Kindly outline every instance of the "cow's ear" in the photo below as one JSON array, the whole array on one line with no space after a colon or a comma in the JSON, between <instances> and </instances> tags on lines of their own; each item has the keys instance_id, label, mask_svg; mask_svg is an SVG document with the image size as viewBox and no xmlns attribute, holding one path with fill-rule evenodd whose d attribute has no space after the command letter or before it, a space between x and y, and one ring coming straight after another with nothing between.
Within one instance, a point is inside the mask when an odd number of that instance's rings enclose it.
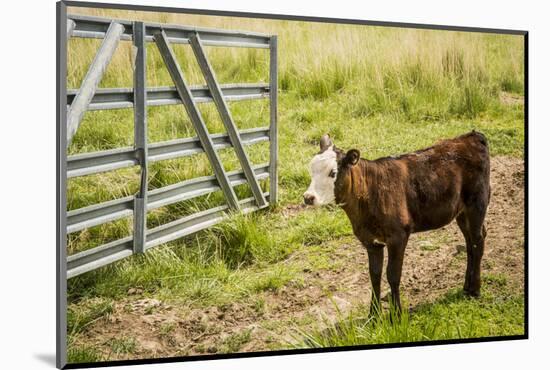
<instances>
[{"instance_id":1,"label":"cow's ear","mask_svg":"<svg viewBox=\"0 0 550 370\"><path fill-rule=\"evenodd\" d=\"M343 162L347 165L353 166L357 164L360 158L360 152L356 149L352 149L347 152Z\"/></svg>"},{"instance_id":2,"label":"cow's ear","mask_svg":"<svg viewBox=\"0 0 550 370\"><path fill-rule=\"evenodd\" d=\"M322 153L326 151L329 147L333 145L332 141L330 138L329 134L328 133L324 135L323 135L320 140L320 153Z\"/></svg>"}]
</instances>

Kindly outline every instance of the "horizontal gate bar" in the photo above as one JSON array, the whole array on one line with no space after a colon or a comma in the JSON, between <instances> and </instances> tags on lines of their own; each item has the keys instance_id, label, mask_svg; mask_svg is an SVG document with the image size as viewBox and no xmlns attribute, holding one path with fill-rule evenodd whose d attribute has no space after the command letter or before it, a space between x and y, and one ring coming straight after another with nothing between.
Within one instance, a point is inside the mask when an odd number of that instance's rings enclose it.
<instances>
[{"instance_id":1,"label":"horizontal gate bar","mask_svg":"<svg viewBox=\"0 0 550 370\"><path fill-rule=\"evenodd\" d=\"M217 207L185 217L181 219L162 225L150 230L147 235L146 249L180 238L211 226L217 223L227 217L228 205ZM244 214L258 209L253 198L249 198L239 201L240 209ZM268 193L264 193L264 197L268 198Z\"/></svg>"},{"instance_id":2,"label":"horizontal gate bar","mask_svg":"<svg viewBox=\"0 0 550 370\"><path fill-rule=\"evenodd\" d=\"M167 224L156 227L147 231L147 237L146 249L150 248L191 234L211 226L225 219L228 215L228 206L224 205L190 215ZM72 255L67 258L67 278L71 278L86 272L93 270L129 256L133 253L133 241L132 237L127 237L116 241L82 252ZM247 213L258 209L255 205L255 198L249 198L238 201L243 213ZM264 194L268 197L268 193Z\"/></svg>"},{"instance_id":3,"label":"horizontal gate bar","mask_svg":"<svg viewBox=\"0 0 550 370\"><path fill-rule=\"evenodd\" d=\"M205 45L212 46L244 47L261 48L269 48L269 44L270 36L265 34L241 31L233 31L178 25L164 24L145 22L146 32L146 41L153 42L153 34L164 30L170 43L188 44L190 36L196 32L198 32L203 40ZM111 19L87 16L69 14L68 19L75 21L76 27L73 33L73 37L94 38L103 38L105 34ZM115 19L115 21L125 26L126 30L120 39L124 40L132 40L132 21Z\"/></svg>"},{"instance_id":4,"label":"horizontal gate bar","mask_svg":"<svg viewBox=\"0 0 550 370\"><path fill-rule=\"evenodd\" d=\"M220 190L215 176L208 176L189 180L176 184L150 191L149 195L148 210L154 209L180 201L193 198ZM228 173L230 184L234 187L246 183L247 179L244 175L243 171L233 171ZM253 167L255 177L259 180L267 179L268 175L268 164Z\"/></svg>"},{"instance_id":5,"label":"horizontal gate bar","mask_svg":"<svg viewBox=\"0 0 550 370\"><path fill-rule=\"evenodd\" d=\"M67 233L71 233L79 231L83 229L91 227L133 215L134 201L134 195L126 197L81 208L70 211L67 212Z\"/></svg>"},{"instance_id":6,"label":"horizontal gate bar","mask_svg":"<svg viewBox=\"0 0 550 370\"><path fill-rule=\"evenodd\" d=\"M91 227L122 218L132 216L134 207L134 196L126 197L81 208L68 212L67 219L67 233L76 232ZM147 210L152 210L170 204L181 201L190 199L220 190L218 183L215 176L206 176L188 180L175 184L153 190L148 192L148 197ZM235 171L227 173L232 187L246 183L246 178L243 171ZM253 167L256 179L261 180L268 178L268 164Z\"/></svg>"},{"instance_id":7,"label":"horizontal gate bar","mask_svg":"<svg viewBox=\"0 0 550 370\"><path fill-rule=\"evenodd\" d=\"M132 166L138 164L134 148L129 147L110 150L79 154L67 157L67 177L70 178L114 170ZM198 137L193 137L149 144L148 149L148 160L152 162L162 160L171 159L188 156L194 154L204 152ZM258 128L241 130L240 133L244 145L251 145L260 142L269 140L269 128ZM215 150L230 147L231 143L227 134L212 134L212 138Z\"/></svg>"},{"instance_id":8,"label":"horizontal gate bar","mask_svg":"<svg viewBox=\"0 0 550 370\"><path fill-rule=\"evenodd\" d=\"M133 254L133 239L131 236L114 241L95 248L72 255L67 257L67 277L68 279L86 272L96 269L100 267L129 256Z\"/></svg>"},{"instance_id":9,"label":"horizontal gate bar","mask_svg":"<svg viewBox=\"0 0 550 370\"><path fill-rule=\"evenodd\" d=\"M133 88L104 88L96 90L94 97L88 107L88 111L129 108L133 108ZM236 101L267 98L269 97L269 84L260 83L258 84L227 84L221 86L224 98L228 101ZM182 102L175 87L153 87L147 89L147 106L155 106L181 104ZM192 86L191 91L196 103L204 103L212 101L212 97L207 86ZM78 91L77 89L72 89L67 91L67 104L71 104Z\"/></svg>"}]
</instances>

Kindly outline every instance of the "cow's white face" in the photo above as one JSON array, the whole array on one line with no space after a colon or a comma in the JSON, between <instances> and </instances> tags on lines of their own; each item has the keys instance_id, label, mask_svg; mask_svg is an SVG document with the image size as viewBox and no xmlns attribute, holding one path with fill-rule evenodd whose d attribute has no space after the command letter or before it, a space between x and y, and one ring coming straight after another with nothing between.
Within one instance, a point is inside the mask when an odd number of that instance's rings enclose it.
<instances>
[{"instance_id":1,"label":"cow's white face","mask_svg":"<svg viewBox=\"0 0 550 370\"><path fill-rule=\"evenodd\" d=\"M334 187L337 171L337 155L334 149L334 145L331 145L320 153L314 156L310 164L311 183L304 195L304 202L309 205L320 206L334 202Z\"/></svg>"}]
</instances>

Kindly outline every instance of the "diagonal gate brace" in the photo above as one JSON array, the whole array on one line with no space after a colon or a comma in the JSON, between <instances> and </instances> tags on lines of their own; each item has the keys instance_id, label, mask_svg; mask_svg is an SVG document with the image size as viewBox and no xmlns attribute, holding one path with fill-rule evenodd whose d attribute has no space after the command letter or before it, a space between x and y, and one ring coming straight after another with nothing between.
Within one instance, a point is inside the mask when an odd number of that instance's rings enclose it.
<instances>
[{"instance_id":1,"label":"diagonal gate brace","mask_svg":"<svg viewBox=\"0 0 550 370\"><path fill-rule=\"evenodd\" d=\"M89 105L101 80L106 69L110 62L125 29L123 25L112 21L107 31L104 39L84 79L79 90L70 107L67 114L67 147L69 147L71 141L79 126L83 116ZM68 27L67 33L68 35L70 30Z\"/></svg>"},{"instance_id":2,"label":"diagonal gate brace","mask_svg":"<svg viewBox=\"0 0 550 370\"><path fill-rule=\"evenodd\" d=\"M177 62L169 43L165 32L162 30L154 34L154 40L166 65L180 97L189 116L205 152L213 168L217 180L224 194L229 206L233 210L240 210L238 199L225 171L218 155L214 148L211 136L196 105L189 87L183 78L183 74Z\"/></svg>"},{"instance_id":3,"label":"diagonal gate brace","mask_svg":"<svg viewBox=\"0 0 550 370\"><path fill-rule=\"evenodd\" d=\"M196 33L190 37L190 43L206 81L214 102L220 115L222 121L226 129L232 145L233 146L247 180L249 184L258 207L262 208L268 205L258 182L256 178L246 151L244 149L240 135L233 120L228 107L222 93L220 86L217 81L215 74L207 58L199 35Z\"/></svg>"}]
</instances>

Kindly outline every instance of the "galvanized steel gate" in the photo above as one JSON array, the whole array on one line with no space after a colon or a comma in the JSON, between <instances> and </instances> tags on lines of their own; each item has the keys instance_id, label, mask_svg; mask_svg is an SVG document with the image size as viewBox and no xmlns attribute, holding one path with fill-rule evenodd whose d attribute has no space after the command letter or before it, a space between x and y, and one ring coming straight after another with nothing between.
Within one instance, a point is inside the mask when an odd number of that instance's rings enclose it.
<instances>
[{"instance_id":1,"label":"galvanized steel gate","mask_svg":"<svg viewBox=\"0 0 550 370\"><path fill-rule=\"evenodd\" d=\"M67 179L137 165L141 167L140 191L136 195L74 210L67 212L67 234L133 215L133 235L67 257L67 279L156 246L206 228L224 219L230 211L247 212L262 208L277 201L277 36L172 25L116 20L68 14L67 37L102 38L102 43L79 89L67 92L67 148L86 111L127 108L134 109L134 147L75 155L67 157ZM242 84L220 85L204 51L204 46L219 46L265 48L270 49L269 84ZM150 191L147 187L148 162L184 157L204 151L214 171L214 176L196 178ZM147 106L177 104L183 103L198 137L148 144L147 135ZM146 226L147 211L173 203L194 198L222 189L227 205L199 212L149 230ZM135 48L134 88L99 89L98 86L120 40L131 40ZM270 124L266 127L238 131L228 108L227 101L259 98L270 98ZM176 87L146 88L146 42L155 42ZM188 86L172 50L170 44L190 44L208 86ZM197 103L214 102L228 134L210 134L197 107ZM243 146L270 140L270 164L252 166ZM241 165L242 171L225 172L217 152L219 148L233 147ZM254 197L241 200L237 198L233 187L248 182ZM258 181L269 177L269 193L263 193Z\"/></svg>"}]
</instances>

